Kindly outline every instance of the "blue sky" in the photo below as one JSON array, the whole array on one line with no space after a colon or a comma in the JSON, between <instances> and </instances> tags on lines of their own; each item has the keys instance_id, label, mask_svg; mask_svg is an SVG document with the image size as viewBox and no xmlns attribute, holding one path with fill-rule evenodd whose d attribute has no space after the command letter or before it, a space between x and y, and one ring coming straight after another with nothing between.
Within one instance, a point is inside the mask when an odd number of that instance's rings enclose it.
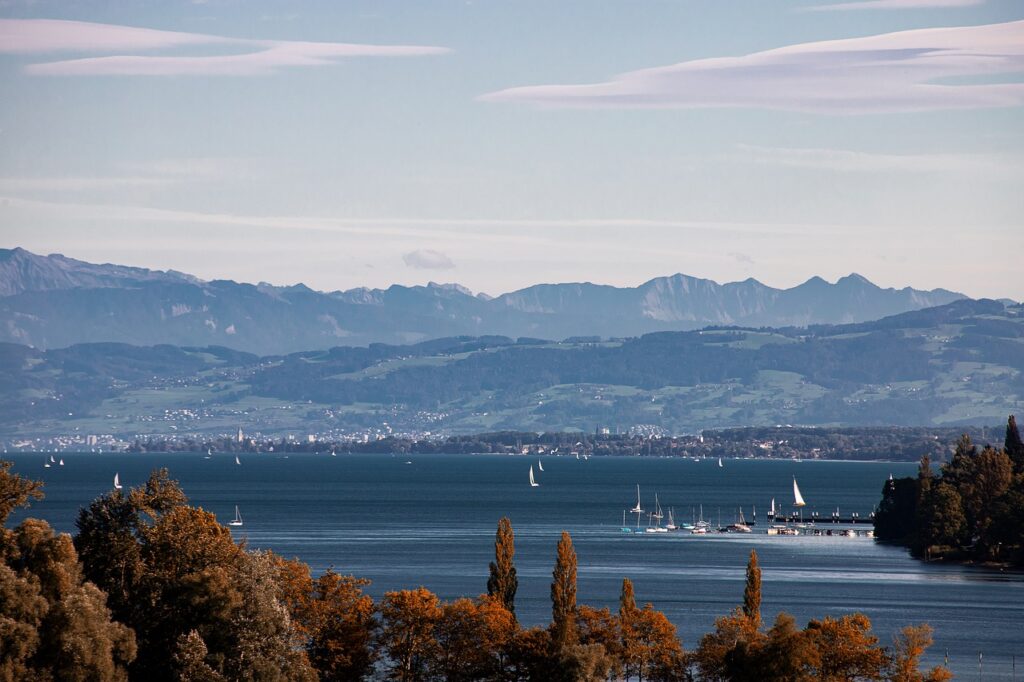
<instances>
[{"instance_id":1,"label":"blue sky","mask_svg":"<svg viewBox=\"0 0 1024 682\"><path fill-rule=\"evenodd\" d=\"M855 270L883 286L945 287L977 296L1024 298L1020 255L1024 249L1024 5L1015 0L874 0L850 2L764 0L360 2L13 2L0 2L0 224L3 245L243 281L300 282L325 290L451 280L493 294L544 281L590 281L629 286L676 271L726 282L751 277L783 288L818 274L832 280Z\"/></svg>"}]
</instances>

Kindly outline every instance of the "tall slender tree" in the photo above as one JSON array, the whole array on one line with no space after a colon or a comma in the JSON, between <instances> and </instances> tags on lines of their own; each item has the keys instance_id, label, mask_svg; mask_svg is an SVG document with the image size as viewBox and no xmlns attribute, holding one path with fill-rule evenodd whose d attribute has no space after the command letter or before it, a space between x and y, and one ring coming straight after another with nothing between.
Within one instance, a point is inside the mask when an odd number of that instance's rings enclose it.
<instances>
[{"instance_id":1,"label":"tall slender tree","mask_svg":"<svg viewBox=\"0 0 1024 682\"><path fill-rule=\"evenodd\" d=\"M1024 473L1024 445L1014 415L1010 415L1007 422L1005 442L1004 446L1007 454L1013 462L1014 471L1017 473Z\"/></svg>"},{"instance_id":2,"label":"tall slender tree","mask_svg":"<svg viewBox=\"0 0 1024 682\"><path fill-rule=\"evenodd\" d=\"M761 602L761 570L759 566L756 551L752 549L750 555L746 571L746 582L743 599L743 614L751 620L755 628L759 628L761 624L760 606Z\"/></svg>"},{"instance_id":3,"label":"tall slender tree","mask_svg":"<svg viewBox=\"0 0 1024 682\"><path fill-rule=\"evenodd\" d=\"M495 560L489 564L489 577L487 583L487 590L489 595L496 598L510 613L514 614L515 610L514 603L518 585L517 573L513 561L515 552L514 543L514 535L510 519L505 516L499 520L495 541Z\"/></svg>"},{"instance_id":4,"label":"tall slender tree","mask_svg":"<svg viewBox=\"0 0 1024 682\"><path fill-rule=\"evenodd\" d=\"M563 530L557 549L556 563L553 572L553 581L551 585L552 617L551 633L553 646L556 651L561 651L577 643L577 633L575 619L577 587L577 559L569 533Z\"/></svg>"}]
</instances>

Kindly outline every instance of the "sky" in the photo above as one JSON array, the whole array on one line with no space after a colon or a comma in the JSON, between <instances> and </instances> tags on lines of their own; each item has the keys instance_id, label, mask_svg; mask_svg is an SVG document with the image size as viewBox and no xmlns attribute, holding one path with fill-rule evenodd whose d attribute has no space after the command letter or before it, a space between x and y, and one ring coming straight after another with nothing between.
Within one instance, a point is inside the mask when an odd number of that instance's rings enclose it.
<instances>
[{"instance_id":1,"label":"sky","mask_svg":"<svg viewBox=\"0 0 1024 682\"><path fill-rule=\"evenodd\" d=\"M191 273L203 278L306 285L322 290L452 281L493 295L541 282L587 281L627 286L679 272L723 282L755 278L773 287L791 287L817 274L831 281L855 271L882 286L953 289L974 297L1024 297L1024 4L1018 0L531 0L88 2L0 0L0 247Z\"/></svg>"}]
</instances>

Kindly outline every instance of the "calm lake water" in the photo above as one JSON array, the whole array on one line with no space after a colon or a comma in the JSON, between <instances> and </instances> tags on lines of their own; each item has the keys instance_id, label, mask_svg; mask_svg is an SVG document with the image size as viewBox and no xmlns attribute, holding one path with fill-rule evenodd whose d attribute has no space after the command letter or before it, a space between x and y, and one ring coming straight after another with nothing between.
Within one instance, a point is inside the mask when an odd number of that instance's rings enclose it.
<instances>
[{"instance_id":1,"label":"calm lake water","mask_svg":"<svg viewBox=\"0 0 1024 682\"><path fill-rule=\"evenodd\" d=\"M865 518L877 502L887 477L913 475L916 464L746 460L704 461L652 458L543 458L544 473L537 470L537 459L515 456L467 455L242 455L240 467L231 455L163 454L64 454L65 466L44 467L43 455L3 455L15 462L15 472L46 481L46 499L33 505L26 514L47 519L57 530L73 532L78 508L110 489L115 471L125 486L139 485L153 468L167 467L195 504L215 513L225 523L239 504L245 525L232 530L252 546L303 559L318 572L328 568L372 579L371 594L423 585L447 599L484 593L496 522L503 515L510 516L516 533L517 614L524 624L543 624L550 619L549 585L557 540L562 529L571 532L579 561L579 601L616 608L622 577L632 578L640 602L650 601L676 624L688 649L742 598L745 565L750 548L757 549L763 570L763 611L768 619L784 609L799 620L858 611L867 614L884 643L903 625L925 621L936 629L928 661L938 664L948 650L950 665L961 679L978 679L978 652L984 653L983 679L1011 678L1011 656L1016 655L1024 680L1024 574L917 562L900 549L865 538L766 536L764 515L773 497L781 508L792 508L792 476L797 476L809 512L858 512ZM687 520L698 505L711 523L731 523L740 505L748 518L756 505L760 532L752 535L622 534L622 511L635 505L635 485L640 484L644 509L652 508L656 491L664 508L674 507L677 522ZM533 465L541 487L528 487L529 466Z\"/></svg>"}]
</instances>

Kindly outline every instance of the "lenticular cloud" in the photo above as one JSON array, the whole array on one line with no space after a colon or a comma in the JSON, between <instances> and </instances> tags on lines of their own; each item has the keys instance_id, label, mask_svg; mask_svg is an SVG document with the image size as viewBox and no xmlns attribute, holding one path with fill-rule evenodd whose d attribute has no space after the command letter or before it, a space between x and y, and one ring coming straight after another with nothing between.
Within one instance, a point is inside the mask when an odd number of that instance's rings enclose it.
<instances>
[{"instance_id":1,"label":"lenticular cloud","mask_svg":"<svg viewBox=\"0 0 1024 682\"><path fill-rule=\"evenodd\" d=\"M1024 83L991 81L1024 72L1024 20L999 24L914 30L858 38L799 44L738 57L703 59L625 73L601 83L517 87L483 95L482 100L496 102L521 102L547 107L614 108L692 108L725 107L760 108L840 114L854 113L1021 106L1024 102Z\"/></svg>"},{"instance_id":2,"label":"lenticular cloud","mask_svg":"<svg viewBox=\"0 0 1024 682\"><path fill-rule=\"evenodd\" d=\"M348 57L389 57L431 55L449 52L446 48L429 46L387 45L245 39L87 22L37 19L0 19L0 53L29 55L59 52L86 53L91 56L28 64L24 71L34 75L69 76L127 75L159 76L174 75L227 75L248 76L274 73L284 68L326 65ZM230 54L181 55L124 54L162 50L180 50L209 45L223 46Z\"/></svg>"}]
</instances>

